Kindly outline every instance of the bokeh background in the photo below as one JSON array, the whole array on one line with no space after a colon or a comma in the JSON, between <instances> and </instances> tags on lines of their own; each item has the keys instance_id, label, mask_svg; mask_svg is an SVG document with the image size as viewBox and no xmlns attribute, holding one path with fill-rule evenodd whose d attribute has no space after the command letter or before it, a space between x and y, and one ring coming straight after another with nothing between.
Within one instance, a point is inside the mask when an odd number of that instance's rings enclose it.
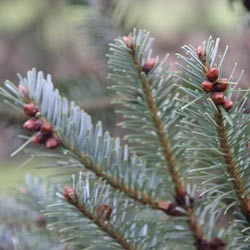
<instances>
[{"instance_id":1,"label":"bokeh background","mask_svg":"<svg viewBox=\"0 0 250 250\"><path fill-rule=\"evenodd\" d=\"M221 37L221 48L228 44L230 48L224 67L225 75L230 72L235 62L239 63L238 74L243 67L245 71L241 84L245 87L249 87L250 71L250 28L249 13L246 7L250 5L248 0L209 0L186 0L182 1L170 0L122 0L118 1L106 0L4 0L0 0L0 83L2 87L5 79L17 82L16 74L25 75L28 70L34 67L52 75L56 86L67 97L74 100L93 116L94 121L102 120L106 129L110 130L113 135L122 135L122 131L114 125L119 122L120 117L115 114L114 107L110 103L113 94L106 88L111 84L107 79L107 63L108 43L118 36L127 34L135 27L148 29L155 38L155 54L162 56L170 52L170 61L175 62L175 53L181 51L181 45L190 44L197 46L211 35L215 38ZM16 136L23 133L21 125L25 118L7 106L1 100L0 105L0 193L6 195L11 186L23 178L24 173L31 169L34 163L28 164L24 169L17 171L18 166L25 161L25 155L19 154L12 159L8 156L19 146L24 142Z\"/></svg>"}]
</instances>

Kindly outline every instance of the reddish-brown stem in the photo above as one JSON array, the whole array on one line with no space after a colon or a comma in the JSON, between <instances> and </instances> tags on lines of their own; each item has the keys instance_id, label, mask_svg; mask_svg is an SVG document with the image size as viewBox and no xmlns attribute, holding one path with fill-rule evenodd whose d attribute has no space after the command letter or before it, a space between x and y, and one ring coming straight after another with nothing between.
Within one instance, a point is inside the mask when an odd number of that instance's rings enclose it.
<instances>
[{"instance_id":1,"label":"reddish-brown stem","mask_svg":"<svg viewBox=\"0 0 250 250\"><path fill-rule=\"evenodd\" d=\"M163 201L157 201L144 192L140 192L139 190L135 190L133 189L128 185L123 186L115 177L113 177L105 175L102 170L103 168L99 165L98 164L94 165L93 164L86 155L82 152L81 151L80 155L75 152L73 145L71 145L70 148L71 151L76 153L79 156L81 160L85 167L93 172L99 177L104 180L115 189L125 193L127 195L137 201L145 205L149 205L151 208L156 209L163 210L161 211L167 212L169 202L167 201L161 202Z\"/></svg>"},{"instance_id":2,"label":"reddish-brown stem","mask_svg":"<svg viewBox=\"0 0 250 250\"><path fill-rule=\"evenodd\" d=\"M152 118L161 146L163 151L164 157L167 163L167 167L171 175L172 181L175 186L176 196L184 199L186 192L179 173L174 155L173 154L172 149L166 134L164 130L163 125L158 115L157 108L154 101L152 92L150 88L150 82L143 83L145 93L147 97L147 102L152 114ZM194 212L191 206L185 209L187 214L190 229L191 229L195 236L196 240L205 238L204 234L200 225L196 220Z\"/></svg>"},{"instance_id":3,"label":"reddish-brown stem","mask_svg":"<svg viewBox=\"0 0 250 250\"><path fill-rule=\"evenodd\" d=\"M229 173L235 189L237 197L240 203L242 212L247 218L249 221L250 213L250 198L247 193L241 179L237 169L237 167L234 161L229 144L228 143L226 130L224 125L223 118L222 114L220 112L216 114L215 115L215 119L218 126L217 128L217 132L219 137L221 150L222 150L223 154L224 161L227 167L228 173Z\"/></svg>"}]
</instances>

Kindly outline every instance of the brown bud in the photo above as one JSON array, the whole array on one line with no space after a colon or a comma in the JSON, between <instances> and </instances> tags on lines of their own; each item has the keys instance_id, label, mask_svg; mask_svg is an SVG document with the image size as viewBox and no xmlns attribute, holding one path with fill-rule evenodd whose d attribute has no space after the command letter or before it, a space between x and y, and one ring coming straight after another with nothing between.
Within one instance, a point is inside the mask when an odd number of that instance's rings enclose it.
<instances>
[{"instance_id":1,"label":"brown bud","mask_svg":"<svg viewBox=\"0 0 250 250\"><path fill-rule=\"evenodd\" d=\"M219 238L217 237L213 239L210 241L210 249L216 250L220 250L227 249L225 248L227 244L222 240Z\"/></svg>"},{"instance_id":2,"label":"brown bud","mask_svg":"<svg viewBox=\"0 0 250 250\"><path fill-rule=\"evenodd\" d=\"M46 220L44 216L42 215L37 215L35 219L35 224L39 227L45 227L46 225Z\"/></svg>"},{"instance_id":3,"label":"brown bud","mask_svg":"<svg viewBox=\"0 0 250 250\"><path fill-rule=\"evenodd\" d=\"M23 129L24 128L30 131L38 131L40 129L41 125L41 121L38 119L31 119L27 120L23 125Z\"/></svg>"},{"instance_id":4,"label":"brown bud","mask_svg":"<svg viewBox=\"0 0 250 250\"><path fill-rule=\"evenodd\" d=\"M25 98L29 98L28 91L27 89L24 85L20 84L18 86L19 91Z\"/></svg>"},{"instance_id":5,"label":"brown bud","mask_svg":"<svg viewBox=\"0 0 250 250\"><path fill-rule=\"evenodd\" d=\"M180 193L179 194L177 193L174 198L175 198L175 204L179 207L183 208L187 208L191 206L192 205L194 201L194 197L192 197L188 194L185 192L184 194Z\"/></svg>"},{"instance_id":6,"label":"brown bud","mask_svg":"<svg viewBox=\"0 0 250 250\"><path fill-rule=\"evenodd\" d=\"M76 206L77 204L78 206L78 197L75 190L73 188L69 187L65 187L64 190L64 196L65 198L68 202L69 203Z\"/></svg>"},{"instance_id":7,"label":"brown bud","mask_svg":"<svg viewBox=\"0 0 250 250\"><path fill-rule=\"evenodd\" d=\"M216 82L215 86L215 90L218 92L223 92L227 90L228 86L228 80L226 78L222 78Z\"/></svg>"},{"instance_id":8,"label":"brown bud","mask_svg":"<svg viewBox=\"0 0 250 250\"><path fill-rule=\"evenodd\" d=\"M36 144L41 144L45 143L48 137L42 133L40 132L38 132L38 134L37 132L33 138L32 142Z\"/></svg>"},{"instance_id":9,"label":"brown bud","mask_svg":"<svg viewBox=\"0 0 250 250\"><path fill-rule=\"evenodd\" d=\"M147 73L154 68L154 67L156 63L155 58L150 58L152 59L147 60L145 64L143 66L143 68L142 68L145 73Z\"/></svg>"},{"instance_id":10,"label":"brown bud","mask_svg":"<svg viewBox=\"0 0 250 250\"><path fill-rule=\"evenodd\" d=\"M209 241L204 238L198 238L196 242L196 249L199 250L225 250L227 244L219 238L217 237Z\"/></svg>"},{"instance_id":11,"label":"brown bud","mask_svg":"<svg viewBox=\"0 0 250 250\"><path fill-rule=\"evenodd\" d=\"M249 203L250 203L248 200L248 205L247 203L243 208L245 212L245 217L246 215L247 220L250 220L250 211L249 213L250 204Z\"/></svg>"},{"instance_id":12,"label":"brown bud","mask_svg":"<svg viewBox=\"0 0 250 250\"><path fill-rule=\"evenodd\" d=\"M23 109L25 114L29 116L35 116L37 114L38 110L39 109L35 106L36 105L32 103L28 103L24 105Z\"/></svg>"},{"instance_id":13,"label":"brown bud","mask_svg":"<svg viewBox=\"0 0 250 250\"><path fill-rule=\"evenodd\" d=\"M124 35L123 40L128 48L132 48L133 46L133 37L130 35L126 36L125 37Z\"/></svg>"},{"instance_id":14,"label":"brown bud","mask_svg":"<svg viewBox=\"0 0 250 250\"><path fill-rule=\"evenodd\" d=\"M207 92L211 92L213 90L214 84L212 82L205 80L206 81L202 82L201 86L203 90Z\"/></svg>"},{"instance_id":15,"label":"brown bud","mask_svg":"<svg viewBox=\"0 0 250 250\"><path fill-rule=\"evenodd\" d=\"M46 148L51 149L56 148L60 145L60 141L59 138L58 138L54 136L50 137L46 142Z\"/></svg>"},{"instance_id":16,"label":"brown bud","mask_svg":"<svg viewBox=\"0 0 250 250\"><path fill-rule=\"evenodd\" d=\"M202 48L203 47L199 46L196 51L197 56L200 58L203 56L202 49Z\"/></svg>"},{"instance_id":17,"label":"brown bud","mask_svg":"<svg viewBox=\"0 0 250 250\"><path fill-rule=\"evenodd\" d=\"M53 132L53 127L50 123L46 122L44 122L41 126L40 130L43 134L47 135L51 135Z\"/></svg>"},{"instance_id":18,"label":"brown bud","mask_svg":"<svg viewBox=\"0 0 250 250\"><path fill-rule=\"evenodd\" d=\"M206 74L207 79L213 82L215 82L218 78L219 74L219 70L216 68L212 68L208 70Z\"/></svg>"},{"instance_id":19,"label":"brown bud","mask_svg":"<svg viewBox=\"0 0 250 250\"><path fill-rule=\"evenodd\" d=\"M232 109L233 107L233 101L229 100L230 99L225 99L223 103L223 106L226 111L228 111Z\"/></svg>"},{"instance_id":20,"label":"brown bud","mask_svg":"<svg viewBox=\"0 0 250 250\"><path fill-rule=\"evenodd\" d=\"M98 217L101 218L103 218L104 221L108 221L112 212L112 208L105 204L98 204L96 212Z\"/></svg>"},{"instance_id":21,"label":"brown bud","mask_svg":"<svg viewBox=\"0 0 250 250\"><path fill-rule=\"evenodd\" d=\"M225 103L224 102L224 97L223 93L219 92L215 92L214 94L213 92L212 98L213 102L217 105Z\"/></svg>"}]
</instances>

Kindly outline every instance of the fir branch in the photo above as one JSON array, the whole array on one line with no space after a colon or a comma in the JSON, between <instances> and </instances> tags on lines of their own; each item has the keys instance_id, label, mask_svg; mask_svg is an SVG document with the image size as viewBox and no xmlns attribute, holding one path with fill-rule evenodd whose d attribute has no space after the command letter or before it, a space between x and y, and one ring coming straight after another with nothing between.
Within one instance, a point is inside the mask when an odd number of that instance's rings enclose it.
<instances>
[{"instance_id":1,"label":"fir branch","mask_svg":"<svg viewBox=\"0 0 250 250\"><path fill-rule=\"evenodd\" d=\"M149 205L153 208L162 210L167 213L169 202L164 192L163 183L155 183L156 176L155 173L150 174L146 169L145 162L140 160L136 155L130 155L127 145L122 152L119 138L114 139L110 137L108 132L103 135L100 122L94 130L90 117L72 102L70 106L65 98L61 98L57 89L53 90L53 85L51 81L51 76L44 78L42 72L38 72L38 75L34 69L28 72L27 78L20 78L20 82L26 89L28 96L24 97L12 83L6 83L6 87L11 92L7 92L5 89L1 89L1 93L6 98L10 100L20 107L24 106L24 101L36 103L40 110L41 116L47 120L53 125L57 135L61 138L63 147L73 152L79 160L88 169L117 189L125 193L130 197L141 203Z\"/></svg>"},{"instance_id":2,"label":"fir branch","mask_svg":"<svg viewBox=\"0 0 250 250\"><path fill-rule=\"evenodd\" d=\"M124 100L115 100L115 102L123 105L127 109L122 111L126 119L121 125L133 132L137 132L137 134L133 134L127 137L131 143L132 142L144 144L146 139L153 144L151 155L155 150L154 158L150 159L150 163L162 162L161 155L165 159L165 163L172 179L177 195L183 198L186 194L183 182L180 175L170 141L168 137L168 132L166 126L170 130L166 123L166 119L172 118L176 120L170 107L166 112L164 105L168 103L171 108L171 99L167 97L173 89L168 87L169 81L171 74L167 72L169 67L164 66L164 62L155 62L155 58L150 58L151 52L152 39L148 32L140 30L124 38L124 41L117 39L116 44L111 44L110 50L112 53L109 57L109 64L112 71L109 76L116 84L113 88L120 94L125 96ZM140 113L148 114L149 121L139 119ZM133 146L136 152L140 151L140 146ZM138 127L146 128L138 133ZM148 156L144 153L148 163ZM155 133L155 138L151 135ZM161 156L158 155L158 149ZM153 90L156 94L153 95Z\"/></svg>"},{"instance_id":3,"label":"fir branch","mask_svg":"<svg viewBox=\"0 0 250 250\"><path fill-rule=\"evenodd\" d=\"M178 65L187 78L180 77L187 83L181 88L192 98L197 96L197 101L189 104L190 99L182 100L184 107L179 111L185 118L181 121L185 126L186 136L182 136L183 146L187 147L186 152L187 159L194 161L200 167L191 171L193 178L205 180L201 183L204 184L203 195L208 191L212 191L216 195L216 199L211 199L210 204L211 210L215 207L218 201L227 202L225 209L226 212L237 204L236 212L239 208L245 216L245 220L249 220L249 189L248 180L249 172L246 170L249 165L248 154L246 144L249 139L249 128L246 124L250 122L250 116L244 113L244 104L250 92L248 90L244 96L240 97L235 88L235 83L239 82L241 75L236 82L233 82L233 75L236 67L235 65L230 77L226 81L222 76L222 67L227 48L222 56L219 56L218 63L215 63L219 44L219 38L215 42L211 38L196 50L191 46L183 46L188 56L177 55L188 65ZM217 103L217 99L214 96L218 94L224 98L223 102ZM197 135L199 139L189 136L194 133ZM245 240L248 240L248 236L244 233ZM207 88L211 85L211 90ZM226 106L230 102L230 107Z\"/></svg>"},{"instance_id":4,"label":"fir branch","mask_svg":"<svg viewBox=\"0 0 250 250\"><path fill-rule=\"evenodd\" d=\"M150 80L149 80L145 82L142 77L143 71L141 67L138 63L134 57L134 62L136 69L137 67L139 77L147 100L147 104L150 111L152 115L152 121L154 125L156 133L157 133L160 144L161 145L164 157L167 163L167 166L166 166L170 173L174 187L175 185L176 194L178 197L183 198L186 194L182 179L176 165L176 161L172 151L172 148L169 141L169 140L165 130L164 132L164 126L159 115L159 111L156 106L152 91L150 86L151 84ZM135 52L133 49L132 52L133 56L135 56Z\"/></svg>"}]
</instances>

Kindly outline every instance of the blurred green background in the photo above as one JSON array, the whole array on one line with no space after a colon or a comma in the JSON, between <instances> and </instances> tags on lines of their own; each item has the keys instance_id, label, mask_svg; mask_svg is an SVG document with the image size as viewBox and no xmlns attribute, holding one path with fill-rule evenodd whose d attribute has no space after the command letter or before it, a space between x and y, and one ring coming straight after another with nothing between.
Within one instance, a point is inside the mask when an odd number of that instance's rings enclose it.
<instances>
[{"instance_id":1,"label":"blurred green background","mask_svg":"<svg viewBox=\"0 0 250 250\"><path fill-rule=\"evenodd\" d=\"M122 135L122 131L114 125L120 120L110 103L113 94L105 89L111 83L107 81L107 67L106 62L107 44L113 40L117 35L125 35L135 27L148 29L155 38L155 52L161 56L170 52L170 60L175 62L175 53L181 51L181 46L187 43L197 46L211 35L222 39L221 45L230 45L230 50L224 68L225 74L231 70L235 60L240 64L239 73L241 68L245 68L245 73L241 84L249 88L250 42L249 15L242 5L240 0L231 5L225 0L187 0L183 1L165 0L150 1L146 0L122 0L118 1L104 0L75 1L49 0L0 0L0 83L2 87L5 78L17 82L16 72L25 75L26 71L34 67L47 73L52 74L55 84L68 98L73 99L93 116L93 121L103 120L105 129L109 129L113 135ZM0 102L0 193L5 194L13 184L22 179L25 173L34 166L34 162L28 164L24 169L17 171L17 167L26 160L26 156L21 153L12 159L8 156L23 142L16 135L24 133L21 126L25 118ZM34 173L40 175L44 171Z\"/></svg>"}]
</instances>

